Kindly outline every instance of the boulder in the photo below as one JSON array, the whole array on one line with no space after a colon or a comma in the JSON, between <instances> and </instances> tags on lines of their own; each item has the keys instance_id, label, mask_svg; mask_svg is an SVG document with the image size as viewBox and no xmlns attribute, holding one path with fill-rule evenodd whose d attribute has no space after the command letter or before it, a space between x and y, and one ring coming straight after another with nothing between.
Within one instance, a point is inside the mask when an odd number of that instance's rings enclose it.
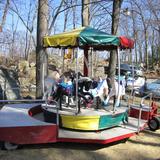
<instances>
[{"instance_id":1,"label":"boulder","mask_svg":"<svg viewBox=\"0 0 160 160\"><path fill-rule=\"evenodd\" d=\"M32 67L36 67L36 63L32 62L30 64L31 69Z\"/></svg>"},{"instance_id":2,"label":"boulder","mask_svg":"<svg viewBox=\"0 0 160 160\"><path fill-rule=\"evenodd\" d=\"M29 86L29 83L30 79L25 77L19 77L20 86L23 88L24 87Z\"/></svg>"},{"instance_id":3,"label":"boulder","mask_svg":"<svg viewBox=\"0 0 160 160\"><path fill-rule=\"evenodd\" d=\"M19 72L24 74L25 75L29 74L28 73L29 67L29 62L25 60L21 60L18 65L18 68Z\"/></svg>"},{"instance_id":4,"label":"boulder","mask_svg":"<svg viewBox=\"0 0 160 160\"><path fill-rule=\"evenodd\" d=\"M30 80L29 79L29 84L34 84L35 86L36 82L36 67L31 67L29 68L29 72L28 76Z\"/></svg>"},{"instance_id":5,"label":"boulder","mask_svg":"<svg viewBox=\"0 0 160 160\"><path fill-rule=\"evenodd\" d=\"M21 98L20 94L18 76L17 72L13 70L5 68L6 67L0 66L0 99L5 99L10 100L19 99Z\"/></svg>"}]
</instances>

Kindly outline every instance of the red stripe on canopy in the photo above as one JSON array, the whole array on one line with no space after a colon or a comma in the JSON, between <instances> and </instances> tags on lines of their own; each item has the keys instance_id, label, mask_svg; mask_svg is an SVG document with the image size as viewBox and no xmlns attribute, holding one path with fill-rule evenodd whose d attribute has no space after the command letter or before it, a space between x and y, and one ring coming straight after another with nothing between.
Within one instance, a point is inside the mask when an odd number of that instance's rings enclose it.
<instances>
[{"instance_id":1,"label":"red stripe on canopy","mask_svg":"<svg viewBox=\"0 0 160 160\"><path fill-rule=\"evenodd\" d=\"M134 48L134 41L133 40L123 36L118 37L120 38L120 45L122 49L130 49Z\"/></svg>"}]
</instances>

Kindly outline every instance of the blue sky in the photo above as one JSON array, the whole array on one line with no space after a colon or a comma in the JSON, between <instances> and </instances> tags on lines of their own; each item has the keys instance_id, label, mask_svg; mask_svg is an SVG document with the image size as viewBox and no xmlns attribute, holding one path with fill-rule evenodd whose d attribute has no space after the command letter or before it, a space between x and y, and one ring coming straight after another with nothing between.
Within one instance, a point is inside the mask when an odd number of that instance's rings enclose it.
<instances>
[{"instance_id":1,"label":"blue sky","mask_svg":"<svg viewBox=\"0 0 160 160\"><path fill-rule=\"evenodd\" d=\"M21 20L18 18L17 14L10 10L8 13L6 18L5 29L10 30L11 30L13 26L13 21L14 23L14 27L16 27L16 23L18 22L17 29L17 31L22 31L22 32L27 29L26 28L23 24ZM18 11L19 9L20 14L24 20L24 16L25 17L27 18L29 10L29 6L30 0L24 0L26 1L18 0L18 2L23 2L20 4L16 4L18 7ZM63 12L59 14L56 21L56 28L58 32L61 31L62 31L64 19L64 12ZM59 1L61 0L52 0L52 5L50 2L50 6L53 7L53 6L56 7L59 5ZM31 2L33 2L32 8L36 7L34 6L36 5L34 5L36 1L35 0L31 0ZM68 23L68 28L72 28L71 23ZM79 15L80 13L81 7L78 7L78 9L77 14L79 11ZM35 31L36 29L36 19L34 25ZM14 4L11 5L14 6ZM2 18L2 15L1 16ZM25 21L26 23L26 20Z\"/></svg>"},{"instance_id":2,"label":"blue sky","mask_svg":"<svg viewBox=\"0 0 160 160\"><path fill-rule=\"evenodd\" d=\"M37 2L34 0L18 0L16 1L21 3L20 4L18 3L15 4L18 6L18 10L22 13L20 13L22 16L23 17L27 16L29 9L29 5L30 1L34 4ZM8 15L7 16L5 27L7 29L11 29L12 25L12 21L13 19L15 24L16 23L18 19L17 15L12 11L9 11ZM62 12L57 18L56 23L56 32L62 32L64 23L64 14L66 13ZM78 21L76 28L77 27L81 26L81 6L78 6L76 10L78 11L76 11L76 15L78 18L79 16ZM60 1L61 0L48 0L51 2L50 5L51 7L49 8L57 7L59 5ZM17 29L17 30L22 31L26 30L26 29L20 19L18 22ZM72 18L71 14L69 17L70 19L67 26L68 29L72 29L73 28L72 24L72 20L71 16ZM81 0L79 0L78 4L81 4ZM35 28L36 28L36 23L34 24ZM14 6L14 4L11 5ZM34 5L33 6L34 8Z\"/></svg>"}]
</instances>

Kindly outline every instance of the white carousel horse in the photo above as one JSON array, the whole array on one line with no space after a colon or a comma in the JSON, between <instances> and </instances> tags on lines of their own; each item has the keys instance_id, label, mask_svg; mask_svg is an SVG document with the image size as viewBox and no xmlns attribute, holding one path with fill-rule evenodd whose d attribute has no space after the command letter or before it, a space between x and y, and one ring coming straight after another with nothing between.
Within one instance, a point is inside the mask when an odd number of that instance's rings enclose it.
<instances>
[{"instance_id":1,"label":"white carousel horse","mask_svg":"<svg viewBox=\"0 0 160 160\"><path fill-rule=\"evenodd\" d=\"M113 86L114 87L110 89L110 92L108 87L107 80L105 79L101 79L100 77L98 84L98 86L94 89L90 89L90 91L94 97L99 97L104 105L107 105L111 97L115 96L117 100L116 103L118 103L114 105L119 106L120 97L124 95L125 95L125 82L121 81L119 86L118 83L115 79L115 81Z\"/></svg>"}]
</instances>

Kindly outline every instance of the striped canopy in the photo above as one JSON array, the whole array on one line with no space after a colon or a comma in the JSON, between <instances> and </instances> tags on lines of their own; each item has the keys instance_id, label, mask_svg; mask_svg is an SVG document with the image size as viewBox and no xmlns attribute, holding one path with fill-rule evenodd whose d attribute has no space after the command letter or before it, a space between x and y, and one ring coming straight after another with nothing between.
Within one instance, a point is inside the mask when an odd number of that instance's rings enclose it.
<instances>
[{"instance_id":1,"label":"striped canopy","mask_svg":"<svg viewBox=\"0 0 160 160\"><path fill-rule=\"evenodd\" d=\"M65 32L60 34L57 34L52 36L48 36L44 37L43 41L44 43L44 47L51 47L58 48L62 47L66 48L68 47L72 48L76 47L85 48L93 47L94 49L103 50L110 50L115 49L118 47L122 48L120 49L133 48L134 44L134 43L132 40L125 37L120 37L112 35L106 33L90 27L81 27L81 28L73 30L69 32Z\"/></svg>"}]
</instances>

